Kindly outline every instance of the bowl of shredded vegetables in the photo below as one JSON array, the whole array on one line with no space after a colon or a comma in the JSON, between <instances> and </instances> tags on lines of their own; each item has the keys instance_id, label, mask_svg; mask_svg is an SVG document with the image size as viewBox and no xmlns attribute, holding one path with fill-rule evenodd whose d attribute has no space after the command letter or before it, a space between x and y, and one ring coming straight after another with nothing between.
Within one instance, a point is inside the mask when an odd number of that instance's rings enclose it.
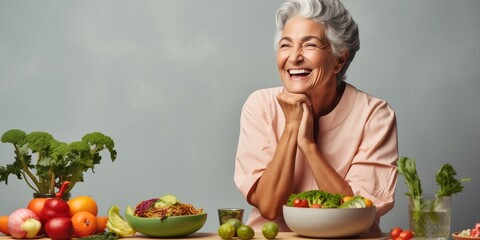
<instances>
[{"instance_id":1,"label":"bowl of shredded vegetables","mask_svg":"<svg viewBox=\"0 0 480 240\"><path fill-rule=\"evenodd\" d=\"M311 190L296 194L292 194L289 198L287 204L283 206L283 216L288 227L294 232L301 236L317 238L339 238L352 237L367 232L374 222L376 213L376 208L371 201L361 196L346 196L339 194L331 194L323 191L315 190Z\"/></svg>"},{"instance_id":2,"label":"bowl of shredded vegetables","mask_svg":"<svg viewBox=\"0 0 480 240\"><path fill-rule=\"evenodd\" d=\"M126 211L125 218L128 224L136 231L144 235L151 237L183 237L195 233L203 227L207 219L207 213L201 208L196 208L191 204L179 202L176 197L172 195L167 195L160 198L154 198L140 202L134 208Z\"/></svg>"}]
</instances>

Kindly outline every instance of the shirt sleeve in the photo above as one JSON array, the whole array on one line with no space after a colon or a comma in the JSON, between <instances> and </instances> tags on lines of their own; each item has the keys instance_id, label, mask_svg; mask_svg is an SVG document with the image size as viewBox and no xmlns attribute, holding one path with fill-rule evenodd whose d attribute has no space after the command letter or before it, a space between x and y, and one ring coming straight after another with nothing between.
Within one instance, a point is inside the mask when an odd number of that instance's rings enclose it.
<instances>
[{"instance_id":1,"label":"shirt sleeve","mask_svg":"<svg viewBox=\"0 0 480 240\"><path fill-rule=\"evenodd\" d=\"M274 153L276 144L275 135L270 122L267 117L265 104L262 104L261 96L259 92L254 92L249 96L242 109L240 121L240 130L235 165L234 181L237 187L244 197L248 200L248 195L252 187L260 177Z\"/></svg>"},{"instance_id":2,"label":"shirt sleeve","mask_svg":"<svg viewBox=\"0 0 480 240\"><path fill-rule=\"evenodd\" d=\"M397 179L396 162L398 158L397 128L396 123L396 117L393 111L386 102L378 102L373 108L365 125L364 134L356 154L353 159L351 167L345 178L349 183L355 195L360 195L371 199L377 209L377 218L383 215L393 208L394 202L394 195Z\"/></svg>"}]
</instances>

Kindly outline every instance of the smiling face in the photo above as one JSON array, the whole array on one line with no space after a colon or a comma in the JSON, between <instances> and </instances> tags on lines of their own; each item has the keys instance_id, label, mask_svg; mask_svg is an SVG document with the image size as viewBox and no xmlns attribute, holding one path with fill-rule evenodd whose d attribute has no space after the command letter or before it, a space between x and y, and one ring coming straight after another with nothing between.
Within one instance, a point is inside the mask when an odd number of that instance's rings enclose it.
<instances>
[{"instance_id":1,"label":"smiling face","mask_svg":"<svg viewBox=\"0 0 480 240\"><path fill-rule=\"evenodd\" d=\"M286 23L278 45L277 56L277 64L279 73L285 87L289 92L306 94L312 96L323 93L329 90L335 90L336 86L336 74L341 68L343 64L342 58L335 57L327 38L324 25L319 24L312 20L297 16L289 19Z\"/></svg>"}]
</instances>

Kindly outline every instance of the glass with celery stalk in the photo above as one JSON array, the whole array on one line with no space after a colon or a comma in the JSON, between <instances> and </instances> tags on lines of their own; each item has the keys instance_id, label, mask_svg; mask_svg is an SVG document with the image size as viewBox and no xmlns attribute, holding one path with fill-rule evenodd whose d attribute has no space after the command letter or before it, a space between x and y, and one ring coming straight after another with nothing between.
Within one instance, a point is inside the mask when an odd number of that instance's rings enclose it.
<instances>
[{"instance_id":1,"label":"glass with celery stalk","mask_svg":"<svg viewBox=\"0 0 480 240\"><path fill-rule=\"evenodd\" d=\"M451 212L451 196L464 190L462 183L471 180L467 177L460 180L455 179L456 172L450 164L445 164L437 171L436 180L439 189L436 194L423 194L420 178L418 176L415 160L407 157L401 157L398 161L398 165L397 169L400 174L404 176L409 192L406 193L409 200L409 224L410 228L415 234L415 239L449 239L450 234Z\"/></svg>"}]
</instances>

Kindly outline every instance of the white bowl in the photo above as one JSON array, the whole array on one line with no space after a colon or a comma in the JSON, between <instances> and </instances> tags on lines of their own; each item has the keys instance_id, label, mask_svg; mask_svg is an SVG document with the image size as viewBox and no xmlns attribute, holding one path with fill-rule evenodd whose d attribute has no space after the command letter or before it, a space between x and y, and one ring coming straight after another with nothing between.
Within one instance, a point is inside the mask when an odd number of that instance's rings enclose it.
<instances>
[{"instance_id":1,"label":"white bowl","mask_svg":"<svg viewBox=\"0 0 480 240\"><path fill-rule=\"evenodd\" d=\"M364 208L310 208L292 207L284 205L283 208L283 213L286 224L292 231L302 236L321 238L329 238L352 237L366 232L372 225L375 219L376 210L375 206Z\"/></svg>"}]
</instances>

